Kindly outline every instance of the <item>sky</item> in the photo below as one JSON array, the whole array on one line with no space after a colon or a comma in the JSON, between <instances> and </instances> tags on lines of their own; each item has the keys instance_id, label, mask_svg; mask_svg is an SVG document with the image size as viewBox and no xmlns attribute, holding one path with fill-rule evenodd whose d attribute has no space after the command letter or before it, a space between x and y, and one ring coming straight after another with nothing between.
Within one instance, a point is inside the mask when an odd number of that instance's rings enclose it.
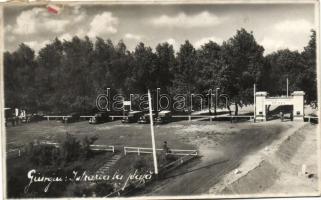
<instances>
[{"instance_id":1,"label":"sky","mask_svg":"<svg viewBox=\"0 0 321 200\"><path fill-rule=\"evenodd\" d=\"M310 38L310 30L315 28L314 4L206 4L193 4L185 5L181 4L171 5L139 4L141 5L65 5L59 14L48 13L45 6L33 6L5 7L4 12L5 36L5 50L14 51L20 43L24 43L33 48L36 52L57 37L62 40L69 40L76 35L82 38L87 36L95 40L96 36L106 39L111 39L115 45L122 39L130 50L134 50L138 43L142 42L154 49L157 44L165 42L172 44L176 52L185 40L189 40L197 49L210 40L220 44L235 35L237 30L244 28L248 31L252 31L258 43L264 47L266 54L281 49L287 48L300 51L306 46Z\"/></svg>"}]
</instances>

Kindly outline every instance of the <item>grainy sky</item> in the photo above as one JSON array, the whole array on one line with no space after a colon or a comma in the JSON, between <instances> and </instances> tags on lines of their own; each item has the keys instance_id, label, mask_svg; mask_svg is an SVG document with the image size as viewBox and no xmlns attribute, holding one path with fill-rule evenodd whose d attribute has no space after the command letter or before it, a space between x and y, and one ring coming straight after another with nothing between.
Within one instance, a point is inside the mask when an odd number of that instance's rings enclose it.
<instances>
[{"instance_id":1,"label":"grainy sky","mask_svg":"<svg viewBox=\"0 0 321 200\"><path fill-rule=\"evenodd\" d=\"M64 40L69 40L76 35L80 37L88 36L93 39L97 36L112 40L115 45L121 38L131 51L141 41L153 48L159 43L167 41L177 50L184 41L188 40L197 48L210 40L219 43L235 35L237 29L244 28L249 31L253 31L255 37L258 43L264 46L266 54L284 48L302 51L303 47L307 45L311 28L315 29L314 4L234 4L226 5L204 4L202 5L83 5L65 6L59 15L49 14L44 6L6 7L4 11L5 29L5 50L14 51L22 41L37 51L56 37Z\"/></svg>"}]
</instances>

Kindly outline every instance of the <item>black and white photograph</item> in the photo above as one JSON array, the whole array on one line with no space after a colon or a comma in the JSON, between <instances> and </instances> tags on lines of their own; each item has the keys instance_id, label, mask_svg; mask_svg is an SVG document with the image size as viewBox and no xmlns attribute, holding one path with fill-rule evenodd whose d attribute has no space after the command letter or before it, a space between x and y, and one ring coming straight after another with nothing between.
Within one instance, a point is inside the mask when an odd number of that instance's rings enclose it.
<instances>
[{"instance_id":1,"label":"black and white photograph","mask_svg":"<svg viewBox=\"0 0 321 200\"><path fill-rule=\"evenodd\" d=\"M143 198L170 199L281 197L320 196L320 141L318 96L319 86L319 1L273 3L267 1L235 2L163 2L159 1L141 2L91 2L9 3L0 5L3 35L2 46L1 106L2 112L1 125L3 181L5 199L26 198Z\"/></svg>"}]
</instances>

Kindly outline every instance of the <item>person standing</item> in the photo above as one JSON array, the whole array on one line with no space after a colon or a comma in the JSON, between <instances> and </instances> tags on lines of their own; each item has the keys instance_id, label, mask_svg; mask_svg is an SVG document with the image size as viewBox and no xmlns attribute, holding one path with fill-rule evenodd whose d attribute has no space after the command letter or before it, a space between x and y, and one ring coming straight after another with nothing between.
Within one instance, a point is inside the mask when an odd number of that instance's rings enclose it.
<instances>
[{"instance_id":1,"label":"person standing","mask_svg":"<svg viewBox=\"0 0 321 200\"><path fill-rule=\"evenodd\" d=\"M284 114L281 110L280 114L280 118L282 123L284 120Z\"/></svg>"}]
</instances>

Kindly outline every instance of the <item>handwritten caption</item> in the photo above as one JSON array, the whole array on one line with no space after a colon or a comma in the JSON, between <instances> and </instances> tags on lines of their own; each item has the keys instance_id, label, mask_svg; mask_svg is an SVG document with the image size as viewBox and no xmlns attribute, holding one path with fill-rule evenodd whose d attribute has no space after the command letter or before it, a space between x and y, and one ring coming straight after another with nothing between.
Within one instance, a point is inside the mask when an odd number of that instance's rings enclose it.
<instances>
[{"instance_id":1,"label":"handwritten caption","mask_svg":"<svg viewBox=\"0 0 321 200\"><path fill-rule=\"evenodd\" d=\"M142 173L138 172L138 170L135 170L134 173L130 173L126 176L122 174L117 170L112 175L106 174L90 174L86 172L88 171L84 171L80 173L77 171L73 171L71 175L72 176L49 176L43 175L39 172L38 172L34 169L28 171L27 175L29 182L27 186L25 187L24 192L26 193L28 192L31 185L35 183L44 183L45 185L44 192L48 192L49 189L52 183L73 182L73 183L82 182L106 182L121 181L125 181L123 188L125 188L129 181L137 181L137 183L144 183L152 178L153 172L150 171Z\"/></svg>"}]
</instances>

